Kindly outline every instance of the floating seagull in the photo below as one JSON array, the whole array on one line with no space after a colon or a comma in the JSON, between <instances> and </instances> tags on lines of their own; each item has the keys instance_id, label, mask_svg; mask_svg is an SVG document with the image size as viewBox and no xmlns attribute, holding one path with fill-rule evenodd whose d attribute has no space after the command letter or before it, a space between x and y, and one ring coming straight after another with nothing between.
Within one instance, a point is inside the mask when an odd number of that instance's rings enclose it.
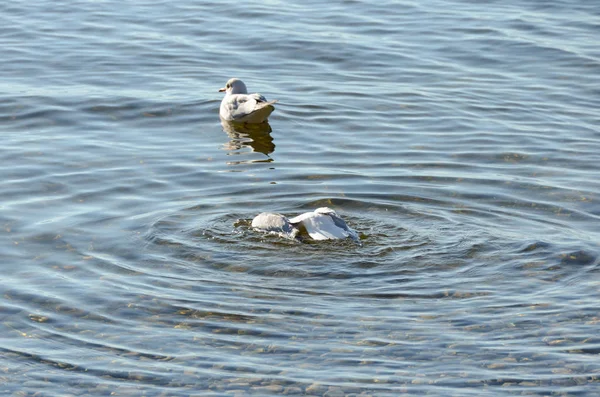
<instances>
[{"instance_id":1,"label":"floating seagull","mask_svg":"<svg viewBox=\"0 0 600 397\"><path fill-rule=\"evenodd\" d=\"M356 241L359 241L358 234L346 224L344 220L338 216L334 210L327 207L321 207L312 212L305 213L290 219L280 214L272 213L262 213L256 216L251 223L254 229L262 232L275 233L287 238L294 239L304 231L314 240L344 239L349 237Z\"/></svg>"},{"instance_id":2,"label":"floating seagull","mask_svg":"<svg viewBox=\"0 0 600 397\"><path fill-rule=\"evenodd\" d=\"M273 105L276 101L267 101L263 95L256 93L252 94L248 94L245 84L240 80L236 78L232 78L227 82L225 87L220 89L219 92L226 92L225 96L222 101L220 107L220 115L223 120L245 123L262 123L266 121L268 117L275 109Z\"/></svg>"}]
</instances>

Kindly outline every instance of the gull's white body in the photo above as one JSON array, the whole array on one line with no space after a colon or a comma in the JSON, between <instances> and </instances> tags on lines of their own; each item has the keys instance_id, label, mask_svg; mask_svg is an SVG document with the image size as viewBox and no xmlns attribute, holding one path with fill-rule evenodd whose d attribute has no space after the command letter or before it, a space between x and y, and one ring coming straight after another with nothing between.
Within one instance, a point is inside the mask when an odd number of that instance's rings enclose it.
<instances>
[{"instance_id":1,"label":"gull's white body","mask_svg":"<svg viewBox=\"0 0 600 397\"><path fill-rule=\"evenodd\" d=\"M339 217L335 211L327 207L321 207L312 212L308 212L300 215L289 220L290 223L296 225L302 225L306 230L310 237L316 240L343 239L350 237L354 239L358 239L357 233L353 230L349 228L343 219Z\"/></svg>"},{"instance_id":2,"label":"gull's white body","mask_svg":"<svg viewBox=\"0 0 600 397\"><path fill-rule=\"evenodd\" d=\"M290 219L280 214L268 213L262 213L253 219L252 226L256 230L264 232L273 232L285 237L294 238L304 229L309 236L315 240L323 240L344 239L349 237L358 242L358 234L346 224L344 220L338 216L334 210L326 207L321 207L312 212L305 213Z\"/></svg>"},{"instance_id":3,"label":"gull's white body","mask_svg":"<svg viewBox=\"0 0 600 397\"><path fill-rule=\"evenodd\" d=\"M244 123L262 123L266 121L275 108L272 105L278 101L267 101L263 95L256 93L252 94L248 94L245 84L240 80L236 78L232 78L227 82L226 87L220 89L219 92L225 92L225 96L222 101L220 107L220 116L223 120Z\"/></svg>"}]
</instances>

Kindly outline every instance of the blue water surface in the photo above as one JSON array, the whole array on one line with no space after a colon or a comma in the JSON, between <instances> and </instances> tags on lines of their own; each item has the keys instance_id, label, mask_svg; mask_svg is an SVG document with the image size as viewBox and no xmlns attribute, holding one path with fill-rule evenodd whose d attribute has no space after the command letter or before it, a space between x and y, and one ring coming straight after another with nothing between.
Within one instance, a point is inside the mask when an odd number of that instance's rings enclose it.
<instances>
[{"instance_id":1,"label":"blue water surface","mask_svg":"<svg viewBox=\"0 0 600 397\"><path fill-rule=\"evenodd\" d=\"M596 1L412 1L246 1L13 1L0 4L0 133L3 139L0 151L0 394L10 396L424 396L593 396L600 393L600 348L598 304L600 285L600 7ZM292 216L324 206L334 208L361 236L361 241L297 242L252 231L250 220L263 210ZM219 122L220 89L231 76L243 79L250 90L280 101L266 126L231 126Z\"/></svg>"}]
</instances>

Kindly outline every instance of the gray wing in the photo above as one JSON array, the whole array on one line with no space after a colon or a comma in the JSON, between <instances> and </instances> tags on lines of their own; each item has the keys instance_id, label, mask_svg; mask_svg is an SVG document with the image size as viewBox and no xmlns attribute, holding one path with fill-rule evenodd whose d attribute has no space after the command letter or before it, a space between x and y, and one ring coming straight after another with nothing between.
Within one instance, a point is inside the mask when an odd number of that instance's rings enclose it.
<instances>
[{"instance_id":1,"label":"gray wing","mask_svg":"<svg viewBox=\"0 0 600 397\"><path fill-rule=\"evenodd\" d=\"M345 221L335 213L333 214L329 214L329 215L336 226L346 231L349 237L350 237L356 241L360 240L359 239L358 233L353 229L349 227Z\"/></svg>"},{"instance_id":2,"label":"gray wing","mask_svg":"<svg viewBox=\"0 0 600 397\"><path fill-rule=\"evenodd\" d=\"M231 114L234 120L242 118L250 114L255 110L257 102L255 98L249 95L237 95L234 101L231 102Z\"/></svg>"},{"instance_id":3,"label":"gray wing","mask_svg":"<svg viewBox=\"0 0 600 397\"><path fill-rule=\"evenodd\" d=\"M336 226L342 229L346 230L350 229L349 228L344 220L337 215L338 214L332 213L334 214L329 214L329 215Z\"/></svg>"},{"instance_id":4,"label":"gray wing","mask_svg":"<svg viewBox=\"0 0 600 397\"><path fill-rule=\"evenodd\" d=\"M248 95L253 98L258 102L267 102L266 98L261 94L259 93L256 93Z\"/></svg>"},{"instance_id":5,"label":"gray wing","mask_svg":"<svg viewBox=\"0 0 600 397\"><path fill-rule=\"evenodd\" d=\"M266 101L262 95L258 94L253 94L249 95L239 95L234 102L232 112L233 121L261 121L267 118L268 116L274 109L273 104L277 101Z\"/></svg>"}]
</instances>

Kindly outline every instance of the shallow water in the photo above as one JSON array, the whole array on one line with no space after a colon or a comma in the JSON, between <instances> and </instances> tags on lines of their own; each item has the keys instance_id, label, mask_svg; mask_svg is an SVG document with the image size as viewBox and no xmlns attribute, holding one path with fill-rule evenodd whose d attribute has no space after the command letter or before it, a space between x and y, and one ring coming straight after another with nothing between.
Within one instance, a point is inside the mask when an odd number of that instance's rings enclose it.
<instances>
[{"instance_id":1,"label":"shallow water","mask_svg":"<svg viewBox=\"0 0 600 397\"><path fill-rule=\"evenodd\" d=\"M0 283L0 394L17 396L114 395L119 396L324 395L588 396L600 393L600 348L598 303L600 283L600 51L598 46L600 9L595 2L487 2L480 4L458 1L364 3L357 1L279 3L107 2L14 2L0 5L1 37L0 127L4 141L0 153L0 232L3 276ZM291 216L323 206L334 208L361 236L362 246L346 241L300 243L251 231L250 220L261 211L273 211ZM279 101L268 125L234 130L219 123L220 87L233 76L243 78L249 89Z\"/></svg>"}]
</instances>

